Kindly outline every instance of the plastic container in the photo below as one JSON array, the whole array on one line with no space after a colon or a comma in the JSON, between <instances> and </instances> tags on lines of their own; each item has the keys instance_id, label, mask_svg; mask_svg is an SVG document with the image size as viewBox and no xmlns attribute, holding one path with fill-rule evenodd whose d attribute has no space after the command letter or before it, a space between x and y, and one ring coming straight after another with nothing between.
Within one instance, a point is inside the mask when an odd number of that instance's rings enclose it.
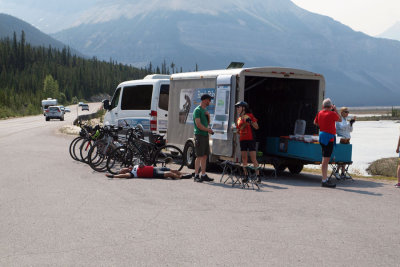
<instances>
[{"instance_id":1,"label":"plastic container","mask_svg":"<svg viewBox=\"0 0 400 267\"><path fill-rule=\"evenodd\" d=\"M295 136L304 135L306 126L306 121L304 120L296 120L294 130L294 134Z\"/></svg>"}]
</instances>

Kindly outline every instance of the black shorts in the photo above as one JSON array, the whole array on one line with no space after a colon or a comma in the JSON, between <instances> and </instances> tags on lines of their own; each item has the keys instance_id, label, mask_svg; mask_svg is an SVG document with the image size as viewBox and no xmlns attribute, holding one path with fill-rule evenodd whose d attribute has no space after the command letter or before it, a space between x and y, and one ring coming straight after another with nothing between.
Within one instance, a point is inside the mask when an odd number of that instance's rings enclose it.
<instances>
[{"instance_id":1,"label":"black shorts","mask_svg":"<svg viewBox=\"0 0 400 267\"><path fill-rule=\"evenodd\" d=\"M196 156L200 157L204 156L208 156L210 152L209 143L209 136L197 135L195 135L195 150Z\"/></svg>"},{"instance_id":2,"label":"black shorts","mask_svg":"<svg viewBox=\"0 0 400 267\"><path fill-rule=\"evenodd\" d=\"M256 141L254 140L242 140L244 141L240 141L240 145L241 151L256 151Z\"/></svg>"},{"instance_id":3,"label":"black shorts","mask_svg":"<svg viewBox=\"0 0 400 267\"><path fill-rule=\"evenodd\" d=\"M165 172L170 171L170 169L166 167L154 167L153 170L153 177L156 178L165 178L164 175Z\"/></svg>"},{"instance_id":4,"label":"black shorts","mask_svg":"<svg viewBox=\"0 0 400 267\"><path fill-rule=\"evenodd\" d=\"M329 142L327 145L323 145L321 142L320 144L322 148L322 156L325 157L331 157L333 150L334 144L333 142Z\"/></svg>"}]
</instances>

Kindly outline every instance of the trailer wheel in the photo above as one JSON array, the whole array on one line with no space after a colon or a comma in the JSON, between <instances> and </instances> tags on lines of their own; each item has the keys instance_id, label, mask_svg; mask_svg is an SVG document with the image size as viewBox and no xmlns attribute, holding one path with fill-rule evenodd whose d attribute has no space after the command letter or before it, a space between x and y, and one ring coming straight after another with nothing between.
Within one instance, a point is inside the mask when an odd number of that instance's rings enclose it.
<instances>
[{"instance_id":1,"label":"trailer wheel","mask_svg":"<svg viewBox=\"0 0 400 267\"><path fill-rule=\"evenodd\" d=\"M195 161L196 157L195 153L194 146L193 142L189 141L185 144L185 145L183 153L185 161L186 166L191 169L194 169L195 165Z\"/></svg>"},{"instance_id":2,"label":"trailer wheel","mask_svg":"<svg viewBox=\"0 0 400 267\"><path fill-rule=\"evenodd\" d=\"M285 170L287 166L283 164L275 164L273 165L276 171L280 173L284 171Z\"/></svg>"},{"instance_id":3,"label":"trailer wheel","mask_svg":"<svg viewBox=\"0 0 400 267\"><path fill-rule=\"evenodd\" d=\"M294 174L298 174L302 171L303 167L303 164L299 163L295 164L290 164L288 167L288 168L290 172L290 173Z\"/></svg>"}]
</instances>

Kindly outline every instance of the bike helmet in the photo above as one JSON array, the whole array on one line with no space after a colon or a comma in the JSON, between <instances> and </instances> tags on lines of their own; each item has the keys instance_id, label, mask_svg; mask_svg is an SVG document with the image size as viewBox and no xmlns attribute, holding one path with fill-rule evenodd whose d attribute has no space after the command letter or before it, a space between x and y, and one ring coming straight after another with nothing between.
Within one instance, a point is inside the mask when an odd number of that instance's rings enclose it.
<instances>
[{"instance_id":1,"label":"bike helmet","mask_svg":"<svg viewBox=\"0 0 400 267\"><path fill-rule=\"evenodd\" d=\"M243 101L240 101L236 103L235 106L235 107L242 106L246 108L250 108L249 107L248 103Z\"/></svg>"}]
</instances>

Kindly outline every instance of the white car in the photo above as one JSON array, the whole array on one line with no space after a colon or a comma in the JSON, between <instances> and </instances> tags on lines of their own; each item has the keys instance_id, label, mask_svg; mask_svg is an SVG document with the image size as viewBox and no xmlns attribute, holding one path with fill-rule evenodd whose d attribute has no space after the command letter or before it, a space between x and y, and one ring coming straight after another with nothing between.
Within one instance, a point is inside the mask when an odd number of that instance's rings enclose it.
<instances>
[{"instance_id":1,"label":"white car","mask_svg":"<svg viewBox=\"0 0 400 267\"><path fill-rule=\"evenodd\" d=\"M64 121L64 110L63 112L60 106L51 106L45 111L45 115L46 121L49 121L51 119L60 119L60 121Z\"/></svg>"}]
</instances>

